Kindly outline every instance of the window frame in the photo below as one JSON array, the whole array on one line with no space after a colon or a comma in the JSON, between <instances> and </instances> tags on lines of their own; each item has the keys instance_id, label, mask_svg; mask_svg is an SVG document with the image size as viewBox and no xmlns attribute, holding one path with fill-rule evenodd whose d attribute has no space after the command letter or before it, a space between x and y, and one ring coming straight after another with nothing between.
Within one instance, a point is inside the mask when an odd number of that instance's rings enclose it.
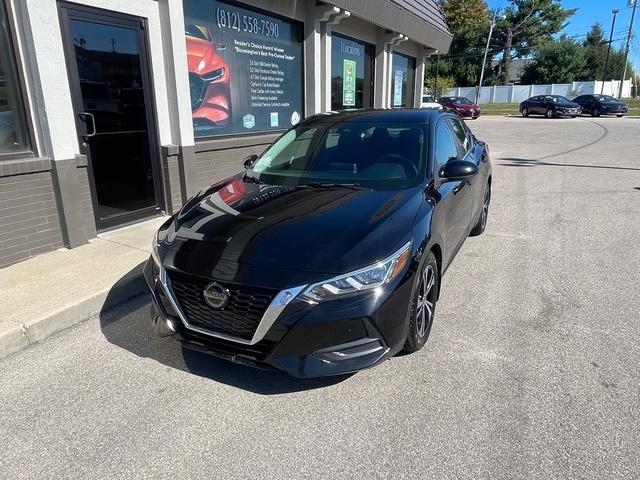
<instances>
[{"instance_id":1,"label":"window frame","mask_svg":"<svg viewBox=\"0 0 640 480\"><path fill-rule=\"evenodd\" d=\"M7 45L7 52L6 59L12 71L7 75L14 75L15 85L16 108L21 116L19 121L25 141L25 149L7 152L0 152L0 162L18 159L27 159L37 157L37 145L32 114L30 106L29 98L27 94L27 84L24 65L21 60L19 45L16 27L14 23L15 13L14 9L10 2L5 2L0 0L0 25L4 30L0 34L6 35ZM4 21L2 21L2 15L4 15Z\"/></svg>"}]
</instances>

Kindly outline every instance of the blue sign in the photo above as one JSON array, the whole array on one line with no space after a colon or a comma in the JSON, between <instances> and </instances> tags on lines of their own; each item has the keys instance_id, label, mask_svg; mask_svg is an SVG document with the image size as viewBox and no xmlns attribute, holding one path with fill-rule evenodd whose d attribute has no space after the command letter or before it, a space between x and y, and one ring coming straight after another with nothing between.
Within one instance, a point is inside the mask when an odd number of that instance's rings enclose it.
<instances>
[{"instance_id":1,"label":"blue sign","mask_svg":"<svg viewBox=\"0 0 640 480\"><path fill-rule=\"evenodd\" d=\"M396 69L394 72L394 99L393 106L398 107L402 106L403 86L403 81L404 73L402 70Z\"/></svg>"}]
</instances>

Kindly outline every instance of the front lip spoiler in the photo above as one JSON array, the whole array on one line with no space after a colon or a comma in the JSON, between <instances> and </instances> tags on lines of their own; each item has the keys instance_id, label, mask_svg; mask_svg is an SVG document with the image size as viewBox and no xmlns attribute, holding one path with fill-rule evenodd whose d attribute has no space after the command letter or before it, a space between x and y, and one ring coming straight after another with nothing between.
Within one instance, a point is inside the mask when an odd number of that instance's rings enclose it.
<instances>
[{"instance_id":1,"label":"front lip spoiler","mask_svg":"<svg viewBox=\"0 0 640 480\"><path fill-rule=\"evenodd\" d=\"M159 265L160 272L159 276L156 280L157 285L163 290L172 307L178 315L180 320L187 329L201 334L224 340L251 346L256 344L262 340L270 329L275 323L288 304L283 302L285 296L291 295L291 298L295 298L307 285L300 286L288 289L282 290L275 296L265 311L252 338L249 340L213 331L190 324L177 301L165 268L161 265Z\"/></svg>"}]
</instances>

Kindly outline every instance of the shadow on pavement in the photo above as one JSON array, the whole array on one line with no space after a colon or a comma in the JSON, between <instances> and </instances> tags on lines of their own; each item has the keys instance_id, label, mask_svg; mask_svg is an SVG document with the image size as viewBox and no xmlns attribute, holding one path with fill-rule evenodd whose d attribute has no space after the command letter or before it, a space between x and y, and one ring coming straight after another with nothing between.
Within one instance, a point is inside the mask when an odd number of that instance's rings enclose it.
<instances>
[{"instance_id":1,"label":"shadow on pavement","mask_svg":"<svg viewBox=\"0 0 640 480\"><path fill-rule=\"evenodd\" d=\"M510 157L506 157L502 158L499 158L499 165L511 167L525 167L548 166L568 167L579 168L604 169L635 171L640 171L640 168L593 165L581 164L557 163L547 162L539 160Z\"/></svg>"},{"instance_id":2,"label":"shadow on pavement","mask_svg":"<svg viewBox=\"0 0 640 480\"><path fill-rule=\"evenodd\" d=\"M122 282L118 282L111 291L100 314L100 327L103 334L109 342L142 358L149 358L169 367L262 395L270 395L303 391L327 387L341 382L350 377L349 375L304 380L295 378L281 372L262 370L240 365L183 347L180 343L170 338L158 338L153 334L149 314L151 300L149 294L139 294L125 302L118 301L122 294ZM130 277L134 269L122 279Z\"/></svg>"}]
</instances>

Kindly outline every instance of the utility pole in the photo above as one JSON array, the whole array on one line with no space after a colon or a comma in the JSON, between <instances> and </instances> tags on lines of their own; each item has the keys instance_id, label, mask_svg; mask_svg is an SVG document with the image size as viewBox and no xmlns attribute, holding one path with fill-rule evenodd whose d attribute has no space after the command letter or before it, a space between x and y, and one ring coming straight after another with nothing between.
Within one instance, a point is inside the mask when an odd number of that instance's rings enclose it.
<instances>
[{"instance_id":1,"label":"utility pole","mask_svg":"<svg viewBox=\"0 0 640 480\"><path fill-rule=\"evenodd\" d=\"M435 84L434 88L435 94L434 96L436 101L438 100L438 90L439 70L439 61L440 55L439 51L435 51L437 52L436 61L436 75Z\"/></svg>"},{"instance_id":2,"label":"utility pole","mask_svg":"<svg viewBox=\"0 0 640 480\"><path fill-rule=\"evenodd\" d=\"M480 78L478 88L477 86L476 100L475 104L479 104L480 94L483 82L486 62L487 60L488 52L493 31L496 24L496 20L498 12L498 9L496 9L493 14L493 17L491 23L490 30L488 36L482 65Z\"/></svg>"},{"instance_id":3,"label":"utility pole","mask_svg":"<svg viewBox=\"0 0 640 480\"><path fill-rule=\"evenodd\" d=\"M636 10L638 0L629 0L629 5L633 4L633 9L629 29L625 50L624 63L623 74L620 85L618 98L622 97L623 86L626 75L627 67L628 56L630 47L630 44L633 32L633 28Z\"/></svg>"},{"instance_id":4,"label":"utility pole","mask_svg":"<svg viewBox=\"0 0 640 480\"><path fill-rule=\"evenodd\" d=\"M601 89L601 95L603 94L604 88L604 83L606 80L606 76L608 67L610 52L612 44L612 39L615 26L616 18L617 14L619 13L619 9L612 9L613 17L612 24L608 46L605 61L602 84Z\"/></svg>"}]
</instances>

